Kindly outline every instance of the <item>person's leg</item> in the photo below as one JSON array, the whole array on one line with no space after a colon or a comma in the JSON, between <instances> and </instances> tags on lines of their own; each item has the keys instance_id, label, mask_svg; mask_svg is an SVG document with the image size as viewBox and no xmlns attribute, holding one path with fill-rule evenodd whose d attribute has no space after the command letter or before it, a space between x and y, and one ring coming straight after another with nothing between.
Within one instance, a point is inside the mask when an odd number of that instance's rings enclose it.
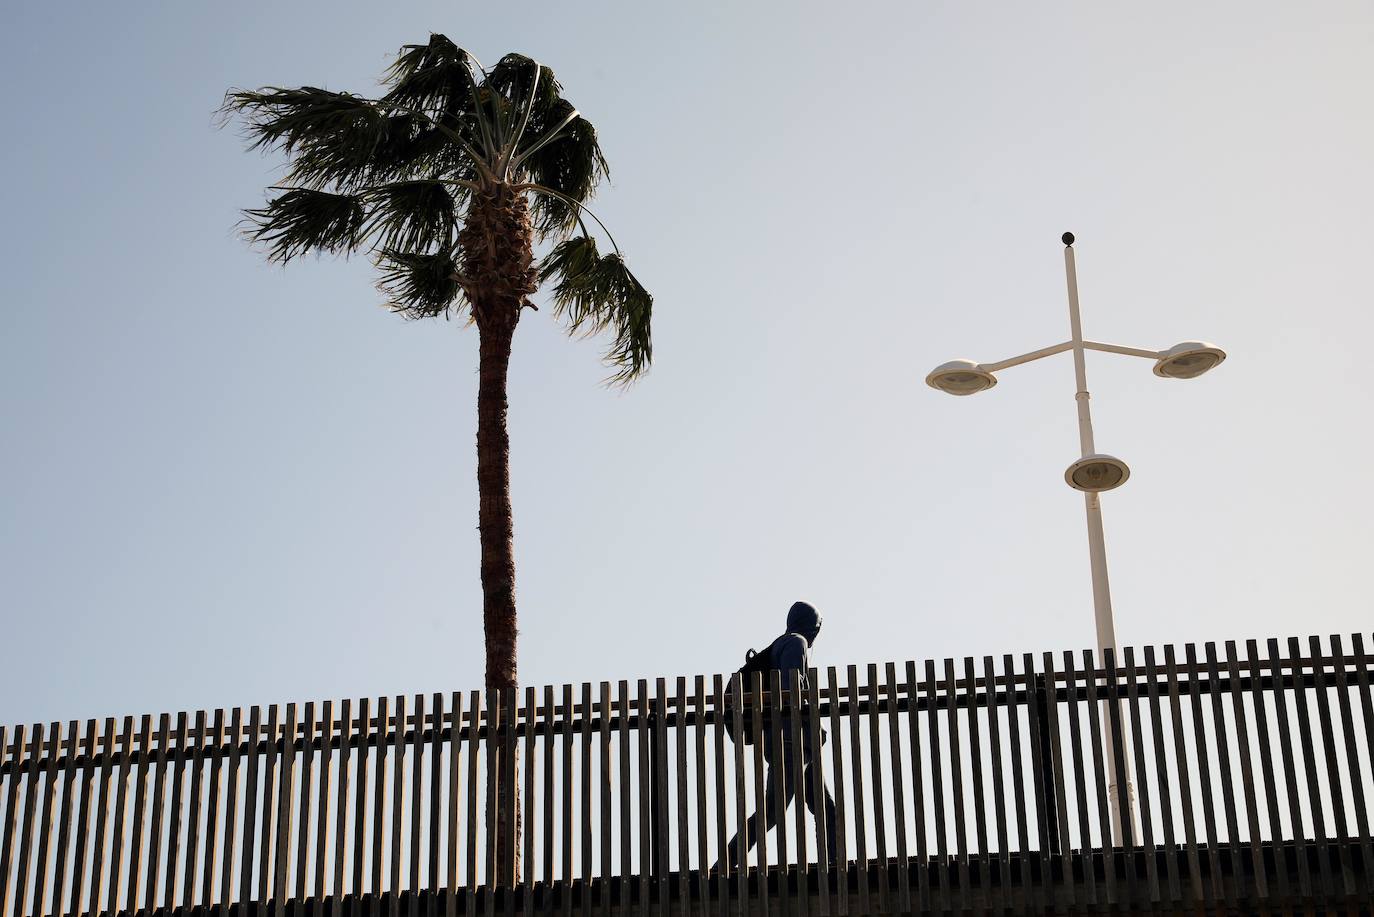
<instances>
[{"instance_id":1,"label":"person's leg","mask_svg":"<svg viewBox=\"0 0 1374 917\"><path fill-rule=\"evenodd\" d=\"M764 747L764 759L767 764L762 810L764 814L764 835L778 822L780 816L775 801L776 792L774 780L780 779L783 766L774 766L771 746L766 743ZM760 839L756 827L758 807L754 814L750 815L740 830L729 842L726 853L726 861L735 869L741 868L743 859Z\"/></svg>"},{"instance_id":2,"label":"person's leg","mask_svg":"<svg viewBox=\"0 0 1374 917\"><path fill-rule=\"evenodd\" d=\"M823 808L826 830L826 844L830 862L834 864L837 853L836 844L836 812L833 798L822 777ZM818 770L813 773L813 768L820 768L819 762L807 761L804 765L804 796L805 802L813 817L817 817L817 806L814 789L815 776L822 772Z\"/></svg>"}]
</instances>

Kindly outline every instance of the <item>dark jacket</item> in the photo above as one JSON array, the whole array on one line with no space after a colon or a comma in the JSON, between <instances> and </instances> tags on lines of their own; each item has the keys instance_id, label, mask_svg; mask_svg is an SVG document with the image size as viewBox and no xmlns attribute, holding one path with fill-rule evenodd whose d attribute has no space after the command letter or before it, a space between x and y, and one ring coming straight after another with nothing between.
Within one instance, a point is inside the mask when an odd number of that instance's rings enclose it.
<instances>
[{"instance_id":1,"label":"dark jacket","mask_svg":"<svg viewBox=\"0 0 1374 917\"><path fill-rule=\"evenodd\" d=\"M782 673L783 684L787 684L790 671L797 669L802 686L807 686L807 673L810 667L810 648L819 632L822 621L814 607L804 602L795 602L789 611L787 619L786 632L774 641L770 648L773 655L772 665Z\"/></svg>"}]
</instances>

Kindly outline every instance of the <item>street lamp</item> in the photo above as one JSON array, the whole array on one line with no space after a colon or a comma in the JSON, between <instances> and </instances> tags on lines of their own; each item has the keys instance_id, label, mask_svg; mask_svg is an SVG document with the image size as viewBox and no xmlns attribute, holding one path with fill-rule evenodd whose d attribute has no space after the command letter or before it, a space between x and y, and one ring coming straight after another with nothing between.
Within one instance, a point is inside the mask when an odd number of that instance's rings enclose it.
<instances>
[{"instance_id":1,"label":"street lamp","mask_svg":"<svg viewBox=\"0 0 1374 917\"><path fill-rule=\"evenodd\" d=\"M1220 364L1227 357L1224 351L1209 343L1189 340L1160 351L1083 340L1082 335L1072 233L1064 233L1063 241L1071 330L1071 340L995 363L982 364L964 358L939 365L925 378L928 385L947 394L966 396L990 389L997 384L996 372L1064 352L1073 353L1081 457L1066 469L1064 479L1072 487L1084 493L1088 530L1097 644L1099 649L1116 648L1099 494L1123 485L1130 476L1130 469L1122 459L1096 452L1090 415L1084 352L1091 350L1154 360L1153 374L1164 378L1192 380ZM1118 844L1121 838L1121 814L1115 791L1111 793L1114 833ZM1108 754L1109 781L1115 788L1114 754ZM1124 779L1129 782L1129 763Z\"/></svg>"}]
</instances>

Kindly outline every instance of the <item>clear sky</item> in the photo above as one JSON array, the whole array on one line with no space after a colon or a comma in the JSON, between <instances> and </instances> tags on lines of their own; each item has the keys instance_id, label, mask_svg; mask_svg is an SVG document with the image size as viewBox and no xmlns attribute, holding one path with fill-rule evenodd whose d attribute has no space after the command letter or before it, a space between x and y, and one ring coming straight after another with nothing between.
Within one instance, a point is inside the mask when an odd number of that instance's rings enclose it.
<instances>
[{"instance_id":1,"label":"clear sky","mask_svg":"<svg viewBox=\"0 0 1374 917\"><path fill-rule=\"evenodd\" d=\"M522 680L528 684L728 671L779 631L789 602L806 597L827 617L815 658L820 665L1086 647L1093 639L1083 503L1060 476L1078 452L1068 356L1005 372L994 392L956 400L925 387L925 372L950 357L996 360L1068 337L1059 234L1075 231L1086 336L1146 348L1200 337L1229 350L1225 366L1196 382L1159 381L1141 359L1089 355L1099 447L1131 462L1130 484L1103 499L1119 638L1133 644L1369 630L1374 483L1370 478L1374 274L1374 8L1368 3L404 3L49 3L7 4L0 14L0 76L8 88L0 213L4 331L0 336L0 722L477 687L482 677L474 439L476 334L454 322L407 323L381 310L366 259L270 266L235 235L237 217L280 172L212 117L226 87L280 84L368 91L399 46L440 30L487 61L515 49L547 62L600 131L614 176L595 204L656 299L654 371L627 393L604 390L599 342L568 340L545 313L525 313L510 374Z\"/></svg>"}]
</instances>

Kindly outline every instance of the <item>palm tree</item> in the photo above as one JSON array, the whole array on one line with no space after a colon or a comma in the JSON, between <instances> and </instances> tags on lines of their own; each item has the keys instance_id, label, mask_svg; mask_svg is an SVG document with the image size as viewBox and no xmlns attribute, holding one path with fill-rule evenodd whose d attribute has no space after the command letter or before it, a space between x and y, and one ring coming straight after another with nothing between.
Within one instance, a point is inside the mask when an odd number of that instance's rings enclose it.
<instances>
[{"instance_id":1,"label":"palm tree","mask_svg":"<svg viewBox=\"0 0 1374 917\"><path fill-rule=\"evenodd\" d=\"M517 687L517 627L507 420L507 379L514 332L532 295L545 283L551 286L552 313L572 333L609 332L613 337L605 360L613 369L611 384L628 384L649 367L652 297L630 272L608 231L584 206L608 171L594 128L564 96L551 70L523 54L508 54L489 70L443 35L433 34L425 45L406 45L384 76L380 99L310 87L229 91L221 113L243 118L251 149L279 151L287 155L290 168L263 208L246 210L249 238L263 245L270 260L283 263L310 252L369 253L380 270L378 285L391 309L407 317L465 316L478 331L477 460L486 686L506 690ZM500 815L506 842L519 827L513 786ZM613 251L602 255L585 219L600 225ZM502 865L502 876L519 869L514 861ZM549 247L538 262L533 252L543 242Z\"/></svg>"},{"instance_id":2,"label":"palm tree","mask_svg":"<svg viewBox=\"0 0 1374 917\"><path fill-rule=\"evenodd\" d=\"M434 34L426 45L407 45L385 75L385 92L378 100L311 87L230 91L223 111L244 115L251 148L280 150L288 155L291 169L264 208L247 210L250 239L265 245L269 259L284 263L309 252L370 252L381 270L379 286L393 310L407 317L467 316L480 339L477 448L487 687L508 688L517 686L514 572L508 466L507 373L514 332L531 295L552 280L553 314L572 332L614 332L607 361L615 370L612 383L629 383L650 365L652 297L627 269L618 248L603 256L585 224L586 202L608 170L593 127L562 95L562 88L548 68L521 54L507 54L489 71L443 35ZM551 240L557 244L536 264L534 245Z\"/></svg>"}]
</instances>

